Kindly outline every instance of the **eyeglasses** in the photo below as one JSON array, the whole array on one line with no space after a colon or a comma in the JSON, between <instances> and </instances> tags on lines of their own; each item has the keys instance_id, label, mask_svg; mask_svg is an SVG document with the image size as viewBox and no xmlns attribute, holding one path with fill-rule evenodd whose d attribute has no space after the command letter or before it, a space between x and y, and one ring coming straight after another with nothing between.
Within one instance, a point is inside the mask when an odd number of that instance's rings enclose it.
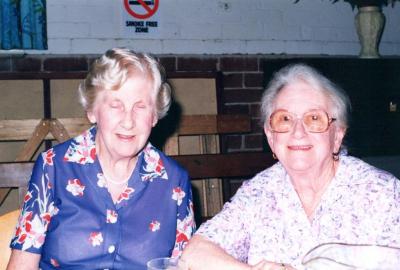
<instances>
[{"instance_id":1,"label":"eyeglasses","mask_svg":"<svg viewBox=\"0 0 400 270\"><path fill-rule=\"evenodd\" d=\"M272 113L269 120L270 127L273 132L282 133L288 132L292 130L297 120L301 119L304 127L308 132L315 133L321 133L327 131L331 123L337 119L335 118L330 118L328 114L324 110L317 109L306 112L300 119L296 114L289 112L285 110L278 110Z\"/></svg>"}]
</instances>

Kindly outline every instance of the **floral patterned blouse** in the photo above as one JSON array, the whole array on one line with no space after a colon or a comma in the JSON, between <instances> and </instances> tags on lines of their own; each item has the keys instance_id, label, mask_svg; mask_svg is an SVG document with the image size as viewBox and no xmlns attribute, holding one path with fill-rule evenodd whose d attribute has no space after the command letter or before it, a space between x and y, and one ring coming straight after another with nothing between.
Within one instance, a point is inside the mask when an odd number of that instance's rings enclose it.
<instances>
[{"instance_id":1,"label":"floral patterned blouse","mask_svg":"<svg viewBox=\"0 0 400 270\"><path fill-rule=\"evenodd\" d=\"M373 167L356 158L348 156L341 156L339 166L335 176L330 185L324 194L311 222L308 219L297 194L283 166L278 163L260 173L250 180L244 183L230 202L226 203L222 211L212 219L201 226L196 233L205 237L217 244L234 257L244 262L254 264L263 259L281 263L289 263L297 269L304 269L301 263L303 257L310 249L322 243L337 242L359 244L376 244L400 247L400 182L395 177L388 173Z\"/></svg>"},{"instance_id":2,"label":"floral patterned blouse","mask_svg":"<svg viewBox=\"0 0 400 270\"><path fill-rule=\"evenodd\" d=\"M80 136L58 145L44 153L36 161L29 184L28 190L17 226L15 236L10 244L11 248L41 254L40 269L145 269L146 262L154 257L179 256L195 229L193 213L191 187L187 172L175 162L156 149L149 143L139 155L138 161L126 188L115 204L110 195L96 154L95 141L96 127L93 127Z\"/></svg>"}]
</instances>

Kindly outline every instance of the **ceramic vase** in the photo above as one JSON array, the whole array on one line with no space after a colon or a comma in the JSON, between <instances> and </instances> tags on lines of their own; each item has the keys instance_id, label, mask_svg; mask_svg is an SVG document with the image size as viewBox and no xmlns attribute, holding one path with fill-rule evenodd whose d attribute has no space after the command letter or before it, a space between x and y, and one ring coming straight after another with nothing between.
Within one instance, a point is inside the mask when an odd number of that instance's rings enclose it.
<instances>
[{"instance_id":1,"label":"ceramic vase","mask_svg":"<svg viewBox=\"0 0 400 270\"><path fill-rule=\"evenodd\" d=\"M385 17L381 10L381 8L377 6L366 6L364 7L359 7L358 12L355 18L355 23L359 39L361 46L360 55L359 53L360 58L380 58L379 49L379 44L380 40L383 30L385 21Z\"/></svg>"}]
</instances>

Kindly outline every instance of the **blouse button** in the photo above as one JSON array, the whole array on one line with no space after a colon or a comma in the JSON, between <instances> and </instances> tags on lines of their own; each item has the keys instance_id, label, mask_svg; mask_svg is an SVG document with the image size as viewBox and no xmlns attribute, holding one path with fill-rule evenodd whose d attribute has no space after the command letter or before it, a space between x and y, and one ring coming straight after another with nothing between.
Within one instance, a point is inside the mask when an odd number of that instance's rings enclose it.
<instances>
[{"instance_id":1,"label":"blouse button","mask_svg":"<svg viewBox=\"0 0 400 270\"><path fill-rule=\"evenodd\" d=\"M110 245L108 248L108 252L111 253L113 253L115 250L115 246L114 245Z\"/></svg>"}]
</instances>

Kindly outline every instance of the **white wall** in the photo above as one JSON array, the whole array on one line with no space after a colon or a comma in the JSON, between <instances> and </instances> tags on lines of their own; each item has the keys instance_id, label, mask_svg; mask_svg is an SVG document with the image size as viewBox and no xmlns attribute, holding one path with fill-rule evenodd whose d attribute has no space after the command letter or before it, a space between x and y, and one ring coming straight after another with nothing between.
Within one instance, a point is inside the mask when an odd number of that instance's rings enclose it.
<instances>
[{"instance_id":1,"label":"white wall","mask_svg":"<svg viewBox=\"0 0 400 270\"><path fill-rule=\"evenodd\" d=\"M103 53L106 49L117 46L130 48L141 51L147 51L158 54L203 54L240 53L249 54L264 53L348 55L357 55L360 48L354 25L354 16L358 10L352 10L349 4L342 1L332 4L330 0L301 0L295 5L293 0L162 0L157 14L159 24L158 33L147 36L127 35L123 33L122 7L124 0L47 0L48 36L48 54L76 54ZM400 2L394 7L383 7L387 22L380 45L381 55L400 55ZM39 51L28 51L28 53L44 53Z\"/></svg>"}]
</instances>

